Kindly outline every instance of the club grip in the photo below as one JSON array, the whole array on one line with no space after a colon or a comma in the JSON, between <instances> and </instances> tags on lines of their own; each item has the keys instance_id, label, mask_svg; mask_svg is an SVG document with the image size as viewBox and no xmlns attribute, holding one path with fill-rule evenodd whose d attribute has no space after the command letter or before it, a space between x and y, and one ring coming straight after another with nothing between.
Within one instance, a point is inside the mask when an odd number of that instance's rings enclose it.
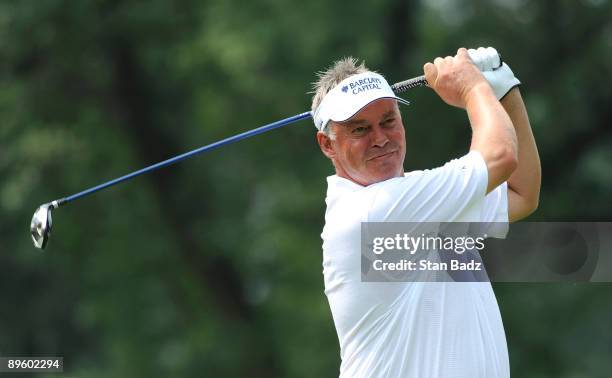
<instances>
[{"instance_id":1,"label":"club grip","mask_svg":"<svg viewBox=\"0 0 612 378\"><path fill-rule=\"evenodd\" d=\"M485 49L486 53L481 52L481 50L479 55L475 49L473 53L469 54L476 66L482 71L485 65L485 59L491 59L495 56L498 60L496 65L491 70L495 70L500 67L503 63L501 55L495 49L490 48L486 50ZM424 76L420 76L413 78L393 84L391 87L395 94L403 93L413 88L424 86L428 84ZM480 61L480 59L484 61Z\"/></svg>"},{"instance_id":2,"label":"club grip","mask_svg":"<svg viewBox=\"0 0 612 378\"><path fill-rule=\"evenodd\" d=\"M418 87L427 85L427 81L424 76L420 76L413 78L393 84L391 87L394 93L398 94L406 92L410 89Z\"/></svg>"}]
</instances>

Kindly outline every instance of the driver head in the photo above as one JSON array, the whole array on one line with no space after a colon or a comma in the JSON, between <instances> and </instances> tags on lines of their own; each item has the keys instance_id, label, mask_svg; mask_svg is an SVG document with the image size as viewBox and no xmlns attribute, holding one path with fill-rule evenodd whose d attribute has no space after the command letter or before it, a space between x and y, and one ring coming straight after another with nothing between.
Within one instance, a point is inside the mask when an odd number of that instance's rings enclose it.
<instances>
[{"instance_id":1,"label":"driver head","mask_svg":"<svg viewBox=\"0 0 612 378\"><path fill-rule=\"evenodd\" d=\"M32 218L30 229L33 242L36 248L44 249L47 243L50 233L51 233L52 223L51 210L55 207L49 203L40 206L35 212Z\"/></svg>"}]
</instances>

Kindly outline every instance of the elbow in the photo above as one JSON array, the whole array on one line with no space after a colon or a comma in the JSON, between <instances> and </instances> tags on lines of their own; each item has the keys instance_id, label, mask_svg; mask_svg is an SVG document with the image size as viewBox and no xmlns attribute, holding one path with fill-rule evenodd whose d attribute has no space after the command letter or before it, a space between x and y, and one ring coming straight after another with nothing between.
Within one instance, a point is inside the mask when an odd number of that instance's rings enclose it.
<instances>
[{"instance_id":1,"label":"elbow","mask_svg":"<svg viewBox=\"0 0 612 378\"><path fill-rule=\"evenodd\" d=\"M519 164L518 157L516 151L517 150L511 150L506 158L507 162L506 161L507 167L507 168L510 172L511 175L516 169L517 169Z\"/></svg>"},{"instance_id":2,"label":"elbow","mask_svg":"<svg viewBox=\"0 0 612 378\"><path fill-rule=\"evenodd\" d=\"M512 174L518 167L518 156L517 151L514 145L507 145L509 146L500 147L496 154L498 163L504 173L503 176L509 178Z\"/></svg>"},{"instance_id":3,"label":"elbow","mask_svg":"<svg viewBox=\"0 0 612 378\"><path fill-rule=\"evenodd\" d=\"M516 209L513 214L509 214L510 221L513 222L521 220L528 217L536 211L539 205L539 201L538 197L533 198L525 198L524 196L518 204L519 205Z\"/></svg>"},{"instance_id":4,"label":"elbow","mask_svg":"<svg viewBox=\"0 0 612 378\"><path fill-rule=\"evenodd\" d=\"M509 183L508 189L509 191L509 220L513 222L521 220L533 214L539 208L539 190L528 194L522 194L516 191Z\"/></svg>"},{"instance_id":5,"label":"elbow","mask_svg":"<svg viewBox=\"0 0 612 378\"><path fill-rule=\"evenodd\" d=\"M524 218L534 213L537 209L539 205L539 198L536 197L535 199L526 199L524 207L524 213L522 218Z\"/></svg>"},{"instance_id":6,"label":"elbow","mask_svg":"<svg viewBox=\"0 0 612 378\"><path fill-rule=\"evenodd\" d=\"M514 222L522 220L526 218L536 211L538 207L539 201L537 196L533 198L527 197L522 196L514 191L511 187L508 187L509 193L508 216L510 222ZM512 191L512 196L510 191Z\"/></svg>"},{"instance_id":7,"label":"elbow","mask_svg":"<svg viewBox=\"0 0 612 378\"><path fill-rule=\"evenodd\" d=\"M531 215L533 213L538 209L539 205L539 191L538 193L530 198L526 199L526 201L527 215Z\"/></svg>"},{"instance_id":8,"label":"elbow","mask_svg":"<svg viewBox=\"0 0 612 378\"><path fill-rule=\"evenodd\" d=\"M524 179L524 183L517 193L521 196L524 210L526 216L530 215L538 209L540 200L541 177L540 170L538 169L523 175ZM515 186L515 183L509 181L508 184L510 189L510 185Z\"/></svg>"}]
</instances>

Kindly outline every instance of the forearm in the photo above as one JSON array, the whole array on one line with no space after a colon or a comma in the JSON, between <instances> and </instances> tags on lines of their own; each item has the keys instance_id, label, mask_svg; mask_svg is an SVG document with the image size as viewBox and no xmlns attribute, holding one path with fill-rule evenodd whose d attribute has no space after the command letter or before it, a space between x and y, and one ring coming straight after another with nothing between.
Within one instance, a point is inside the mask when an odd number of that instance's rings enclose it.
<instances>
[{"instance_id":1,"label":"forearm","mask_svg":"<svg viewBox=\"0 0 612 378\"><path fill-rule=\"evenodd\" d=\"M516 133L518 144L518 163L517 168L507 180L509 192L509 213L510 221L515 221L524 218L534 211L538 206L541 181L541 169L539 156L535 140L532 131L525 106L518 88L514 88L501 100L501 104L511 119Z\"/></svg>"},{"instance_id":2,"label":"forearm","mask_svg":"<svg viewBox=\"0 0 612 378\"><path fill-rule=\"evenodd\" d=\"M517 139L512 122L506 111L499 102L492 87L470 58L466 49L459 48L455 57L436 58L433 63L429 62L424 65L424 72L428 83L447 104L466 109L473 133L470 149L478 151L483 157L487 167L488 175L487 194L509 178L517 166Z\"/></svg>"},{"instance_id":3,"label":"forearm","mask_svg":"<svg viewBox=\"0 0 612 378\"><path fill-rule=\"evenodd\" d=\"M486 87L478 88L466 103L466 109L473 132L470 150L475 150L481 153L486 163L489 174L489 181L487 189L487 193L509 178L516 165L518 147L517 146L517 137L510 117L498 101L488 85Z\"/></svg>"}]
</instances>

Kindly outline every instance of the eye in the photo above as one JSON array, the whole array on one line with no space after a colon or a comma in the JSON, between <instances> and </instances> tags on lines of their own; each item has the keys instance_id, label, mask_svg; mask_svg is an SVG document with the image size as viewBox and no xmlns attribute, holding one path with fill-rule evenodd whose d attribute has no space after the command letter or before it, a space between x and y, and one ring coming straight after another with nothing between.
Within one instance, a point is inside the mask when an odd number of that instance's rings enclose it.
<instances>
[{"instance_id":1,"label":"eye","mask_svg":"<svg viewBox=\"0 0 612 378\"><path fill-rule=\"evenodd\" d=\"M357 127L356 127L351 130L351 134L356 136L365 134L366 133L368 128L364 126L359 126Z\"/></svg>"},{"instance_id":2,"label":"eye","mask_svg":"<svg viewBox=\"0 0 612 378\"><path fill-rule=\"evenodd\" d=\"M392 126L394 124L395 120L395 118L389 118L384 121L383 120L383 125L386 126Z\"/></svg>"}]
</instances>

